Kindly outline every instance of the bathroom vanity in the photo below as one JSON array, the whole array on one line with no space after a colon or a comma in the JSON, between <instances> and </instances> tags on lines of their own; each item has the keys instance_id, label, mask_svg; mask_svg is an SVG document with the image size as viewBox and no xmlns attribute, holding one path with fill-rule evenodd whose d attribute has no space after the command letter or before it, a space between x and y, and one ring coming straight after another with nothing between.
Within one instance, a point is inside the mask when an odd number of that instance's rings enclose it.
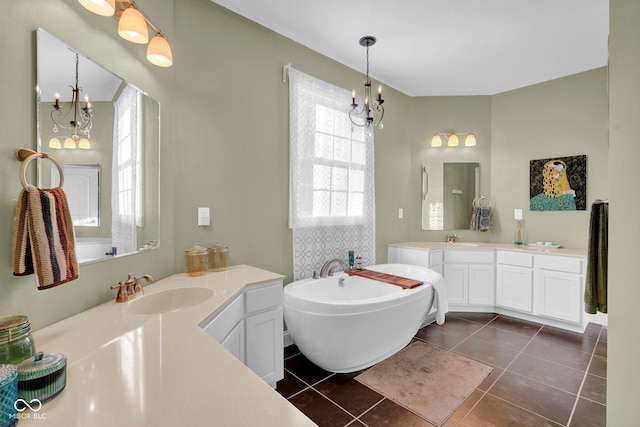
<instances>
[{"instance_id":1,"label":"bathroom vanity","mask_svg":"<svg viewBox=\"0 0 640 427\"><path fill-rule=\"evenodd\" d=\"M28 411L22 414L20 425L42 425L45 418L47 425L83 426L135 425L139 426L214 425L237 426L311 426L316 425L272 388L282 376L282 286L283 276L245 265L197 277L176 274L145 287L143 296L124 303L110 301L32 333L39 352L64 354L67 359L67 386L59 396L43 405L37 413Z\"/></svg>"},{"instance_id":2,"label":"bathroom vanity","mask_svg":"<svg viewBox=\"0 0 640 427\"><path fill-rule=\"evenodd\" d=\"M533 247L525 245L482 243L407 242L388 245L388 262L414 264L430 268L442 274L445 280L450 311L485 312L494 312L579 332L583 332L590 319L584 308L583 302L587 251L576 249Z\"/></svg>"}]
</instances>

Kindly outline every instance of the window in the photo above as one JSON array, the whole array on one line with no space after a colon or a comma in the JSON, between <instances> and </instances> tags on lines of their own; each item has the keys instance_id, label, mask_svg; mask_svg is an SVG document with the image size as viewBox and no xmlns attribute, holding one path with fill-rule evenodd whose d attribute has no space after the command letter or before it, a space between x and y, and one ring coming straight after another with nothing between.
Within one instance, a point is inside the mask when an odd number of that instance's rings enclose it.
<instances>
[{"instance_id":1,"label":"window","mask_svg":"<svg viewBox=\"0 0 640 427\"><path fill-rule=\"evenodd\" d=\"M290 125L290 224L291 228L316 226L364 224L373 220L374 199L373 154L373 136L365 133L364 128L352 125L348 115L351 92L290 69Z\"/></svg>"}]
</instances>

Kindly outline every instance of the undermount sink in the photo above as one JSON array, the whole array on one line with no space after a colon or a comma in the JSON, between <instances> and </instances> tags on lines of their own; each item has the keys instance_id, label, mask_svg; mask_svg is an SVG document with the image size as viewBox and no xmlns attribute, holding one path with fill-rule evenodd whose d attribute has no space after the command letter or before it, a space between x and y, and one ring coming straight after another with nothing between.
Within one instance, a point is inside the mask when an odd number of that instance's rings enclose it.
<instances>
[{"instance_id":1,"label":"undermount sink","mask_svg":"<svg viewBox=\"0 0 640 427\"><path fill-rule=\"evenodd\" d=\"M453 246L466 247L475 247L480 246L476 243L460 242L450 242L449 244Z\"/></svg>"},{"instance_id":2,"label":"undermount sink","mask_svg":"<svg viewBox=\"0 0 640 427\"><path fill-rule=\"evenodd\" d=\"M130 302L127 308L128 311L135 314L159 314L171 312L197 305L209 299L215 293L211 290L206 288L190 287L182 288L172 289L144 296Z\"/></svg>"}]
</instances>

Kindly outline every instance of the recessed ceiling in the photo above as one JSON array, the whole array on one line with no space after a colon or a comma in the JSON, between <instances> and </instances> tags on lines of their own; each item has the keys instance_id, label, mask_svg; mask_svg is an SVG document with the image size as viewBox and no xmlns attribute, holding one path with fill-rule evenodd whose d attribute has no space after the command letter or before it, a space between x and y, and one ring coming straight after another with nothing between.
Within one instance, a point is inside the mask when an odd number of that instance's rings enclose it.
<instances>
[{"instance_id":1,"label":"recessed ceiling","mask_svg":"<svg viewBox=\"0 0 640 427\"><path fill-rule=\"evenodd\" d=\"M374 35L378 42L370 48L370 74L373 79L411 96L490 95L605 66L608 58L609 0L408 0L400 1L378 0L331 0L313 1L287 0L211 0L230 10L358 71L365 72L365 48L357 43L362 36Z\"/></svg>"}]
</instances>

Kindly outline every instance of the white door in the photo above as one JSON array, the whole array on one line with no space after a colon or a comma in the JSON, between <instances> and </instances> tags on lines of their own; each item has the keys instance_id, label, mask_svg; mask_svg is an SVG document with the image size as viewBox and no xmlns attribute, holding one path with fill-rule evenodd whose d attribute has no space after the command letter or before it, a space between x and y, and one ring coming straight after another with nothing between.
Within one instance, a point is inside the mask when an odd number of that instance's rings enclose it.
<instances>
[{"instance_id":1,"label":"white door","mask_svg":"<svg viewBox=\"0 0 640 427\"><path fill-rule=\"evenodd\" d=\"M468 268L469 283L468 286L468 298L469 304L488 305L492 306L495 305L495 293L494 266L492 265L478 264L471 264Z\"/></svg>"}]
</instances>

